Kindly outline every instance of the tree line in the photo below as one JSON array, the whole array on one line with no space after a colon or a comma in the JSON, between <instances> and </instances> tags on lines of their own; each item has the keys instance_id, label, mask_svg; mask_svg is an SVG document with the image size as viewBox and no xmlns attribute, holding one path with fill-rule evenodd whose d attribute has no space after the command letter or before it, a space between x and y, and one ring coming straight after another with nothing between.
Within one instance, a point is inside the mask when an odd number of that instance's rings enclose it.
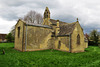
<instances>
[{"instance_id":1,"label":"tree line","mask_svg":"<svg viewBox=\"0 0 100 67\"><path fill-rule=\"evenodd\" d=\"M88 34L85 35L88 40L88 45L95 46L99 46L100 42L100 32L99 32L95 29L93 30Z\"/></svg>"}]
</instances>

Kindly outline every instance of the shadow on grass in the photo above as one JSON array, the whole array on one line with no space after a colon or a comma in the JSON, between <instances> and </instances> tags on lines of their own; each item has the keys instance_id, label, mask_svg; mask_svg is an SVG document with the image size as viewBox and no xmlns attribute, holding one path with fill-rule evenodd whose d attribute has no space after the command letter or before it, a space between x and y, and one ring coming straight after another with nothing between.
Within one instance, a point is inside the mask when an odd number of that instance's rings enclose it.
<instances>
[{"instance_id":1,"label":"shadow on grass","mask_svg":"<svg viewBox=\"0 0 100 67\"><path fill-rule=\"evenodd\" d=\"M89 50L85 50L85 52L91 52Z\"/></svg>"}]
</instances>

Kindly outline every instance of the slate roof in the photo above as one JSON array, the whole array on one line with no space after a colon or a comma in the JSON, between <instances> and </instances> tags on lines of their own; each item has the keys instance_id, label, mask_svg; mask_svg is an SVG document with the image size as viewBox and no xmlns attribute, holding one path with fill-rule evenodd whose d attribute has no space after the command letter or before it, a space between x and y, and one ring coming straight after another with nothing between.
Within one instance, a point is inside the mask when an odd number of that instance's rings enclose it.
<instances>
[{"instance_id":1,"label":"slate roof","mask_svg":"<svg viewBox=\"0 0 100 67\"><path fill-rule=\"evenodd\" d=\"M66 35L72 33L75 27L76 22L73 23L67 24L66 24L60 27L60 30L59 35Z\"/></svg>"},{"instance_id":2,"label":"slate roof","mask_svg":"<svg viewBox=\"0 0 100 67\"><path fill-rule=\"evenodd\" d=\"M48 28L53 28L51 26L38 24L30 23L26 23L26 25L31 26L41 27Z\"/></svg>"},{"instance_id":3,"label":"slate roof","mask_svg":"<svg viewBox=\"0 0 100 67\"><path fill-rule=\"evenodd\" d=\"M51 19L50 18L50 22L53 24L56 24L57 22L57 20ZM69 24L68 23L60 21L59 22L60 24L59 25L61 26L65 24Z\"/></svg>"},{"instance_id":4,"label":"slate roof","mask_svg":"<svg viewBox=\"0 0 100 67\"><path fill-rule=\"evenodd\" d=\"M73 31L75 27L75 24L78 22L68 23L60 21L59 21L60 29L59 35L68 35L73 32ZM52 24L56 24L57 20L51 19L50 20Z\"/></svg>"}]
</instances>

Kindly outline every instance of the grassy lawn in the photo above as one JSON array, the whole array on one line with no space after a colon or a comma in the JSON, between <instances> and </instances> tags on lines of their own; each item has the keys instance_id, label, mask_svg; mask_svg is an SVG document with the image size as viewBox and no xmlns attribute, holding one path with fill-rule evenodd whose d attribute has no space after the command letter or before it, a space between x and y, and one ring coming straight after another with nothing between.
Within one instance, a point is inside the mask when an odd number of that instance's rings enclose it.
<instances>
[{"instance_id":1,"label":"grassy lawn","mask_svg":"<svg viewBox=\"0 0 100 67\"><path fill-rule=\"evenodd\" d=\"M86 49L86 52L80 53L72 53L64 52L55 50L54 49L52 53L50 50L37 51L31 52L21 52L14 49L13 50L14 44L15 43L0 43L0 67L100 67L100 48L95 46L88 46L90 47ZM4 56L2 53L2 49L4 49L6 53Z\"/></svg>"}]
</instances>

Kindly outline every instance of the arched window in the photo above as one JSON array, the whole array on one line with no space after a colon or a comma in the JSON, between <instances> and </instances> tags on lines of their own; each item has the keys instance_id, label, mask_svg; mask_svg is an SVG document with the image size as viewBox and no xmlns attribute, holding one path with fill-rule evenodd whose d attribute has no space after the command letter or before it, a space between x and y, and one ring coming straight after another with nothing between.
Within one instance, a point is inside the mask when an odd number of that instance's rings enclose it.
<instances>
[{"instance_id":1,"label":"arched window","mask_svg":"<svg viewBox=\"0 0 100 67\"><path fill-rule=\"evenodd\" d=\"M18 37L20 37L20 27L18 27Z\"/></svg>"},{"instance_id":2,"label":"arched window","mask_svg":"<svg viewBox=\"0 0 100 67\"><path fill-rule=\"evenodd\" d=\"M80 35L78 33L77 38L77 43L79 46L80 42Z\"/></svg>"}]
</instances>

